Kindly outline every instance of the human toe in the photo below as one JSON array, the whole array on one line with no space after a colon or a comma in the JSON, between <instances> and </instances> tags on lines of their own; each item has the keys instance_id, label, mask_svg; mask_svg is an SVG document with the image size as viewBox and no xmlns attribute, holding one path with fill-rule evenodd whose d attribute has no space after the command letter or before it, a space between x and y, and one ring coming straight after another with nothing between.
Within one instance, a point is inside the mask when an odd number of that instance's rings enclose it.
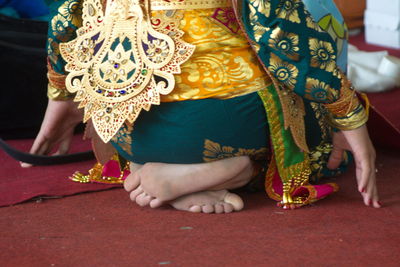
<instances>
[{"instance_id":1,"label":"human toe","mask_svg":"<svg viewBox=\"0 0 400 267\"><path fill-rule=\"evenodd\" d=\"M145 192L143 190L140 186L138 187L130 193L130 198L132 201L136 201L136 198L141 194Z\"/></svg>"},{"instance_id":2,"label":"human toe","mask_svg":"<svg viewBox=\"0 0 400 267\"><path fill-rule=\"evenodd\" d=\"M142 193L136 197L136 203L141 206L145 206L149 205L150 201L151 203L152 197L147 194L144 192Z\"/></svg>"},{"instance_id":3,"label":"human toe","mask_svg":"<svg viewBox=\"0 0 400 267\"><path fill-rule=\"evenodd\" d=\"M232 205L234 210L237 211L243 209L244 205L243 201L241 197L235 194L231 193L228 192L225 196L224 198L224 202Z\"/></svg>"},{"instance_id":4,"label":"human toe","mask_svg":"<svg viewBox=\"0 0 400 267\"><path fill-rule=\"evenodd\" d=\"M136 171L135 173L130 173L125 180L123 185L125 190L128 192L130 192L138 187L140 183L140 178Z\"/></svg>"},{"instance_id":5,"label":"human toe","mask_svg":"<svg viewBox=\"0 0 400 267\"><path fill-rule=\"evenodd\" d=\"M214 206L209 204L205 204L207 205L203 205L201 208L203 213L213 213L214 211Z\"/></svg>"},{"instance_id":6,"label":"human toe","mask_svg":"<svg viewBox=\"0 0 400 267\"><path fill-rule=\"evenodd\" d=\"M215 213L220 214L220 213L224 213L224 208L223 204L215 204L214 207Z\"/></svg>"},{"instance_id":7,"label":"human toe","mask_svg":"<svg viewBox=\"0 0 400 267\"><path fill-rule=\"evenodd\" d=\"M163 202L160 200L156 198L155 198L151 200L149 204L151 208L157 208L163 205Z\"/></svg>"},{"instance_id":8,"label":"human toe","mask_svg":"<svg viewBox=\"0 0 400 267\"><path fill-rule=\"evenodd\" d=\"M234 211L234 209L233 205L232 205L228 203L224 203L223 205L225 214L226 213L230 213Z\"/></svg>"}]
</instances>

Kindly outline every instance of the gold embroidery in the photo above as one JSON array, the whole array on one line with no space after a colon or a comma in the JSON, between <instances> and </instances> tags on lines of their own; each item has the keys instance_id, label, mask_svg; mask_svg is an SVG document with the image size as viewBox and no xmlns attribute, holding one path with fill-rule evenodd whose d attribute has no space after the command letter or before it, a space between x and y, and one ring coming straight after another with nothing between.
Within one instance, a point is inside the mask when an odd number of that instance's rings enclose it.
<instances>
[{"instance_id":1,"label":"gold embroidery","mask_svg":"<svg viewBox=\"0 0 400 267\"><path fill-rule=\"evenodd\" d=\"M278 201L282 201L282 196L275 192L273 186L274 177L277 170L276 161L274 155L272 155L267 171L266 175L265 184L265 189L269 197L274 200Z\"/></svg>"},{"instance_id":2,"label":"gold embroidery","mask_svg":"<svg viewBox=\"0 0 400 267\"><path fill-rule=\"evenodd\" d=\"M233 33L235 34L239 32L240 28L240 27L236 18L233 8L229 7L230 8L219 8L215 10L215 12L211 18L215 20L217 22L221 23L221 25L226 27L228 29Z\"/></svg>"},{"instance_id":3,"label":"gold embroidery","mask_svg":"<svg viewBox=\"0 0 400 267\"><path fill-rule=\"evenodd\" d=\"M275 106L274 100L273 100L271 95L268 94L267 90L262 90L258 92L262 99L265 106L267 116L271 134L271 138L273 142L274 152L277 161L277 165L279 169L279 173L284 181L288 181L297 176L303 171L309 169L309 160L307 155L308 154L304 153L305 160L297 164L292 165L289 167L284 167L285 165L284 161L285 153L284 138L283 140L281 124L279 118L278 110Z\"/></svg>"},{"instance_id":4,"label":"gold embroidery","mask_svg":"<svg viewBox=\"0 0 400 267\"><path fill-rule=\"evenodd\" d=\"M328 120L331 125L341 130L350 130L355 129L363 125L367 122L368 118L368 114L360 102L353 87L352 88L351 82L347 79L345 75L339 72L339 77L341 81L340 97L334 102L323 105L329 110L330 113L328 117Z\"/></svg>"},{"instance_id":5,"label":"gold embroidery","mask_svg":"<svg viewBox=\"0 0 400 267\"><path fill-rule=\"evenodd\" d=\"M329 117L329 121L331 125L341 130L351 130L356 129L364 125L368 120L368 116L366 111L364 107L360 104L359 105L356 109L352 111L345 117L340 118L331 116Z\"/></svg>"},{"instance_id":6,"label":"gold embroidery","mask_svg":"<svg viewBox=\"0 0 400 267\"><path fill-rule=\"evenodd\" d=\"M60 73L55 72L51 64L49 62L47 65L47 76L49 83L50 86L54 88L56 88L60 90L64 90L66 91L65 83L66 75L58 74ZM67 92L68 94L68 91Z\"/></svg>"},{"instance_id":7,"label":"gold embroidery","mask_svg":"<svg viewBox=\"0 0 400 267\"><path fill-rule=\"evenodd\" d=\"M65 90L54 87L49 83L48 85L47 92L47 97L50 99L60 101L69 100L73 99L74 95L69 93L67 90Z\"/></svg>"},{"instance_id":8,"label":"gold embroidery","mask_svg":"<svg viewBox=\"0 0 400 267\"><path fill-rule=\"evenodd\" d=\"M82 14L81 9L81 3L76 1L77 0L73 0L71 1L67 1L59 8L59 12L61 16L63 16L66 20L70 22L74 25L81 25L81 18Z\"/></svg>"},{"instance_id":9,"label":"gold embroidery","mask_svg":"<svg viewBox=\"0 0 400 267\"><path fill-rule=\"evenodd\" d=\"M155 11L164 10L177 10L181 9L183 10L204 9L211 9L221 7L226 7L231 6L231 1L229 0L151 0L151 9Z\"/></svg>"},{"instance_id":10,"label":"gold embroidery","mask_svg":"<svg viewBox=\"0 0 400 267\"><path fill-rule=\"evenodd\" d=\"M329 85L324 82L317 79L307 77L306 83L305 98L309 99L310 100L322 102L333 102L338 96L338 92L337 90L333 90Z\"/></svg>"},{"instance_id":11,"label":"gold embroidery","mask_svg":"<svg viewBox=\"0 0 400 267\"><path fill-rule=\"evenodd\" d=\"M74 101L80 102L79 108L85 108L84 122L91 118L97 133L106 144L118 131L126 120L132 124L143 109L148 111L153 104L160 105L160 94L167 94L171 92L175 84L174 74L180 73L180 65L190 57L195 47L181 40L183 33L175 27L168 28L168 34L155 30L148 18L148 7L142 7L133 4L133 0L107 2L106 14L103 18L103 11L100 0L86 0L83 5L83 27L77 30L77 39L60 45L60 50L63 57L67 62L65 69L69 72L66 82L67 89L72 93L77 93Z\"/></svg>"},{"instance_id":12,"label":"gold embroidery","mask_svg":"<svg viewBox=\"0 0 400 267\"><path fill-rule=\"evenodd\" d=\"M269 41L269 46L277 50L282 52L288 57L294 60L298 60L299 56L298 51L299 53L299 36L296 34L292 33L288 33L284 31L279 27L278 27L272 31Z\"/></svg>"},{"instance_id":13,"label":"gold embroidery","mask_svg":"<svg viewBox=\"0 0 400 267\"><path fill-rule=\"evenodd\" d=\"M112 139L113 142L118 144L119 147L128 154L132 156L132 140L131 135L133 128L131 124L125 123L117 133Z\"/></svg>"},{"instance_id":14,"label":"gold embroidery","mask_svg":"<svg viewBox=\"0 0 400 267\"><path fill-rule=\"evenodd\" d=\"M288 88L293 89L297 82L297 78L299 71L295 66L289 63L284 61L273 53L271 53L270 64L268 67L268 69L273 75L277 79Z\"/></svg>"},{"instance_id":15,"label":"gold embroidery","mask_svg":"<svg viewBox=\"0 0 400 267\"><path fill-rule=\"evenodd\" d=\"M73 174L69 179L75 182L84 183L92 183L115 184L123 184L124 180L123 179L129 170L129 163L127 162L121 162L121 161L118 155L114 155L110 160L111 161L112 160L117 161L120 165L120 176L116 177L107 176L103 176L103 170L104 166L98 162L89 170L89 174L85 175L78 171Z\"/></svg>"},{"instance_id":16,"label":"gold embroidery","mask_svg":"<svg viewBox=\"0 0 400 267\"><path fill-rule=\"evenodd\" d=\"M322 172L325 167L326 169L326 165L333 147L331 143L327 143L323 142L312 151L311 151L309 155L310 159L310 163L311 169L313 175L312 179L315 181L319 181L317 180L325 175ZM347 157L346 153L343 154Z\"/></svg>"},{"instance_id":17,"label":"gold embroidery","mask_svg":"<svg viewBox=\"0 0 400 267\"><path fill-rule=\"evenodd\" d=\"M319 32L323 32L319 25L314 21L311 15L308 10L305 9L304 11L306 16L306 23L307 27L309 27L311 29L315 30Z\"/></svg>"},{"instance_id":18,"label":"gold embroidery","mask_svg":"<svg viewBox=\"0 0 400 267\"><path fill-rule=\"evenodd\" d=\"M284 1L280 1L276 10L277 17L280 18L288 20L295 23L301 23L298 12L297 10L301 1L302 0L286 0Z\"/></svg>"},{"instance_id":19,"label":"gold embroidery","mask_svg":"<svg viewBox=\"0 0 400 267\"><path fill-rule=\"evenodd\" d=\"M253 32L256 42L259 42L263 35L268 31L269 31L269 28L267 27L262 26L258 21L258 17L256 9L251 5L249 5L250 11L249 15L250 23L250 24L253 28Z\"/></svg>"},{"instance_id":20,"label":"gold embroidery","mask_svg":"<svg viewBox=\"0 0 400 267\"><path fill-rule=\"evenodd\" d=\"M263 160L268 158L268 148L253 149L249 149L239 148L237 149L230 146L222 146L218 143L214 142L210 140L206 139L204 146L205 149L203 153L203 158L204 162L210 162L227 158L242 156L248 156L252 159L258 161Z\"/></svg>"},{"instance_id":21,"label":"gold embroidery","mask_svg":"<svg viewBox=\"0 0 400 267\"><path fill-rule=\"evenodd\" d=\"M322 137L321 135L322 140L323 140L327 141L330 136L331 131L332 133L332 128L329 124L326 118L327 114L327 110L323 105L322 103L311 102L310 104L314 112L316 118L320 127L321 133Z\"/></svg>"},{"instance_id":22,"label":"gold embroidery","mask_svg":"<svg viewBox=\"0 0 400 267\"><path fill-rule=\"evenodd\" d=\"M271 5L270 0L250 0L250 4L255 8L261 13L267 17L271 16L270 15Z\"/></svg>"},{"instance_id":23,"label":"gold embroidery","mask_svg":"<svg viewBox=\"0 0 400 267\"><path fill-rule=\"evenodd\" d=\"M329 72L333 72L335 70L336 66L336 54L334 48L333 48L331 43L322 41L315 38L310 38L309 40L309 44L311 56L311 66L314 67L318 67Z\"/></svg>"},{"instance_id":24,"label":"gold embroidery","mask_svg":"<svg viewBox=\"0 0 400 267\"><path fill-rule=\"evenodd\" d=\"M185 11L179 27L185 34L183 38L186 42L190 43L196 46L196 50L188 61L181 65L181 73L176 75L176 84L174 90L169 94L161 97L161 102L168 102L195 99L213 98L226 99L254 92L266 87L270 84L270 80L262 68L250 46L240 30L237 34L212 17L216 12L213 10ZM158 14L161 12L152 12Z\"/></svg>"},{"instance_id":25,"label":"gold embroidery","mask_svg":"<svg viewBox=\"0 0 400 267\"><path fill-rule=\"evenodd\" d=\"M340 74L341 82L340 96L335 98L335 101L331 103L325 104L325 106L330 112L332 114L337 117L346 117L349 113L353 111L358 107L360 102L359 101L356 95L356 93L350 82L344 75Z\"/></svg>"}]
</instances>

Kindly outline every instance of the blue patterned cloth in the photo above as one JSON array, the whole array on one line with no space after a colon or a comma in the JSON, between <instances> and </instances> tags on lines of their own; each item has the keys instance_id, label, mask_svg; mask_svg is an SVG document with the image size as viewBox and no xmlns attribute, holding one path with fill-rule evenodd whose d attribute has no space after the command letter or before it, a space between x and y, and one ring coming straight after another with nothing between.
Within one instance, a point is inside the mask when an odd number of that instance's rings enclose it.
<instances>
[{"instance_id":1,"label":"blue patterned cloth","mask_svg":"<svg viewBox=\"0 0 400 267\"><path fill-rule=\"evenodd\" d=\"M306 7L311 14L314 20L319 23L322 28L328 32L337 43L338 51L338 55L337 64L341 69L342 71L346 72L347 67L348 53L347 27L345 24L344 19L340 12L336 6L333 0L303 0Z\"/></svg>"}]
</instances>

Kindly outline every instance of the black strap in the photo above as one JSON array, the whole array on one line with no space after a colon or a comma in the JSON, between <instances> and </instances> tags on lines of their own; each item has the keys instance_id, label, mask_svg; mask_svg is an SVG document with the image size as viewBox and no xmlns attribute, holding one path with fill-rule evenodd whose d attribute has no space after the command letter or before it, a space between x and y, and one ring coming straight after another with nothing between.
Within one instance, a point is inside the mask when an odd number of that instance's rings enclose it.
<instances>
[{"instance_id":1,"label":"black strap","mask_svg":"<svg viewBox=\"0 0 400 267\"><path fill-rule=\"evenodd\" d=\"M71 154L64 155L50 156L36 155L19 151L7 144L4 140L0 138L0 147L9 155L13 158L19 161L35 165L53 165L70 163L74 162L83 161L94 159L94 155L93 151L89 151Z\"/></svg>"}]
</instances>

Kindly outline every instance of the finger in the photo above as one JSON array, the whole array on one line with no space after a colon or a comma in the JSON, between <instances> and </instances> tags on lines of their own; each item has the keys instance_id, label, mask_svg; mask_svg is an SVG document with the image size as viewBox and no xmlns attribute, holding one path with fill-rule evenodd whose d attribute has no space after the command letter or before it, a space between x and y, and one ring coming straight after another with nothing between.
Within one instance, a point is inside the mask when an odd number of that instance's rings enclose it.
<instances>
[{"instance_id":1,"label":"finger","mask_svg":"<svg viewBox=\"0 0 400 267\"><path fill-rule=\"evenodd\" d=\"M374 165L374 164L370 162L370 160L365 158L361 156L355 155L356 167L357 179L359 187L359 191L362 192L368 192L368 187L370 180L371 175L373 174L372 171L371 165L375 166Z\"/></svg>"},{"instance_id":2,"label":"finger","mask_svg":"<svg viewBox=\"0 0 400 267\"><path fill-rule=\"evenodd\" d=\"M43 135L39 132L38 136L36 137L32 146L29 152L31 154L38 154L39 152L48 141L48 139L43 136L45 135Z\"/></svg>"},{"instance_id":3,"label":"finger","mask_svg":"<svg viewBox=\"0 0 400 267\"><path fill-rule=\"evenodd\" d=\"M368 206L372 206L372 199L374 188L374 174L370 173L369 177L367 178L368 180L366 188L366 193L363 195L364 199L364 204Z\"/></svg>"},{"instance_id":4,"label":"finger","mask_svg":"<svg viewBox=\"0 0 400 267\"><path fill-rule=\"evenodd\" d=\"M20 166L23 168L28 168L33 166L33 165L28 163L22 162L20 162Z\"/></svg>"},{"instance_id":5,"label":"finger","mask_svg":"<svg viewBox=\"0 0 400 267\"><path fill-rule=\"evenodd\" d=\"M67 138L61 142L58 149L54 154L55 155L64 155L68 153L70 146L72 138Z\"/></svg>"},{"instance_id":6,"label":"finger","mask_svg":"<svg viewBox=\"0 0 400 267\"><path fill-rule=\"evenodd\" d=\"M43 155L46 150L48 149L49 145L45 138L44 138L39 134L37 138L35 140L30 150L29 154ZM20 162L20 166L23 168L28 168L33 166L33 165L28 163L22 162Z\"/></svg>"},{"instance_id":7,"label":"finger","mask_svg":"<svg viewBox=\"0 0 400 267\"><path fill-rule=\"evenodd\" d=\"M366 163L361 165L362 166L361 180L361 184L364 185L365 191L364 189L365 193L363 196L365 205L369 206L373 206L373 201L374 191L376 187L375 178L376 173L375 172L375 166L374 161L372 158L368 160L370 161L363 161Z\"/></svg>"},{"instance_id":8,"label":"finger","mask_svg":"<svg viewBox=\"0 0 400 267\"><path fill-rule=\"evenodd\" d=\"M44 142L42 146L38 149L36 154L39 155L45 155L49 154L49 151L50 153L52 147L50 143L51 142Z\"/></svg>"},{"instance_id":9,"label":"finger","mask_svg":"<svg viewBox=\"0 0 400 267\"><path fill-rule=\"evenodd\" d=\"M338 168L343 160L344 151L343 149L339 147L334 145L329 158L327 166L330 169L334 169Z\"/></svg>"},{"instance_id":10,"label":"finger","mask_svg":"<svg viewBox=\"0 0 400 267\"><path fill-rule=\"evenodd\" d=\"M373 207L376 208L380 208L382 206L379 200L378 192L377 190L376 181L375 183L373 193Z\"/></svg>"}]
</instances>

